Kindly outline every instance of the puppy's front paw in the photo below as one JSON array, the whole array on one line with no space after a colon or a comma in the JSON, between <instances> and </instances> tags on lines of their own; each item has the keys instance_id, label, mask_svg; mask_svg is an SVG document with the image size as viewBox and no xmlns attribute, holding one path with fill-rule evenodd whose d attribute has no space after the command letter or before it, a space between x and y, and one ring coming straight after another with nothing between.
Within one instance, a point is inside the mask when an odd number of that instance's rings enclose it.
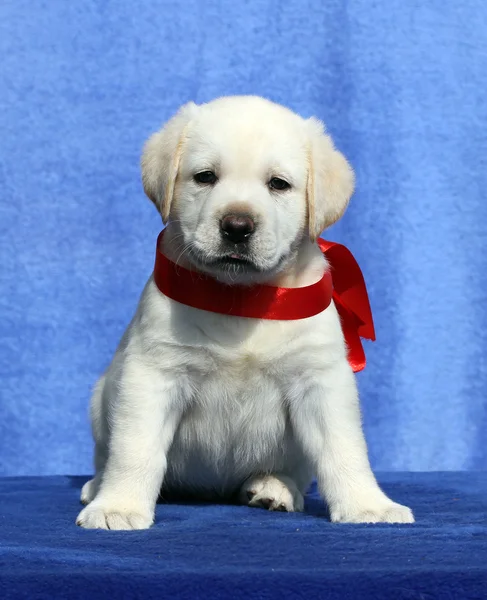
<instances>
[{"instance_id":1,"label":"puppy's front paw","mask_svg":"<svg viewBox=\"0 0 487 600\"><path fill-rule=\"evenodd\" d=\"M102 502L94 501L81 511L76 520L76 524L84 528L91 529L132 530L148 529L153 523L153 516L142 511L130 509L120 506L112 505Z\"/></svg>"},{"instance_id":2,"label":"puppy's front paw","mask_svg":"<svg viewBox=\"0 0 487 600\"><path fill-rule=\"evenodd\" d=\"M353 523L414 523L414 517L411 509L407 507L394 502L387 498L386 499L368 503L359 502L355 504L338 504L330 509L330 517L332 522Z\"/></svg>"}]
</instances>

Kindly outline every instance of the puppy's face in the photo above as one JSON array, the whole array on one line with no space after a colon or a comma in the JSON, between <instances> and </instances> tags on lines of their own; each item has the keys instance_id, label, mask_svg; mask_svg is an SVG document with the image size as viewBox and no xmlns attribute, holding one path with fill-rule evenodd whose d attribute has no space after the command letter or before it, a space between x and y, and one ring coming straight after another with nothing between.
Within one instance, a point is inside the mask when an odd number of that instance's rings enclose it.
<instances>
[{"instance_id":1,"label":"puppy's face","mask_svg":"<svg viewBox=\"0 0 487 600\"><path fill-rule=\"evenodd\" d=\"M235 97L221 99L200 107L186 105L161 132L149 139L143 158L143 175L146 191L160 209L165 220L169 220L178 231L178 243L186 259L198 269L229 283L247 283L271 279L293 260L303 239L308 236L317 237L328 221L336 220L344 209L353 188L353 178L346 162L334 149L328 137L323 134L320 124L314 120L306 121L284 108L256 97ZM331 195L328 206L317 215L316 188ZM328 155L323 165L316 164L316 153ZM328 185L328 192L320 189Z\"/></svg>"},{"instance_id":2,"label":"puppy's face","mask_svg":"<svg viewBox=\"0 0 487 600\"><path fill-rule=\"evenodd\" d=\"M307 149L302 127L295 116L282 110L258 111L254 109L240 115L232 110L213 110L202 112L189 133L180 166L172 213L179 221L184 243L188 246L187 257L201 270L219 276L226 275L230 280L239 281L254 278L260 274L269 275L279 270L291 257L303 235L306 215Z\"/></svg>"}]
</instances>

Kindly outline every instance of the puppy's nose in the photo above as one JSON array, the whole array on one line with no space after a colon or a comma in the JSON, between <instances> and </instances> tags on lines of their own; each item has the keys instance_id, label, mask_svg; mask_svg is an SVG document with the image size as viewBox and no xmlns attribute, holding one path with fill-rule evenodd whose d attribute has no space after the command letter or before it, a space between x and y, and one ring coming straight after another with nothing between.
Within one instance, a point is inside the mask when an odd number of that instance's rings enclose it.
<instances>
[{"instance_id":1,"label":"puppy's nose","mask_svg":"<svg viewBox=\"0 0 487 600\"><path fill-rule=\"evenodd\" d=\"M224 216L220 223L221 235L227 240L236 244L247 242L253 233L255 228L255 224L252 218L247 215L231 214Z\"/></svg>"}]
</instances>

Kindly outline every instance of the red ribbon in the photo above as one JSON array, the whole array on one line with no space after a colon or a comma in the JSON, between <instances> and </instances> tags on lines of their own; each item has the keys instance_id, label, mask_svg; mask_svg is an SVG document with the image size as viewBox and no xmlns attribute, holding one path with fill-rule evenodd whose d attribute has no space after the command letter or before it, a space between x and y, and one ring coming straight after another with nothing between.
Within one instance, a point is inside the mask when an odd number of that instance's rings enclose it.
<instances>
[{"instance_id":1,"label":"red ribbon","mask_svg":"<svg viewBox=\"0 0 487 600\"><path fill-rule=\"evenodd\" d=\"M371 312L364 280L359 267L350 251L344 246L319 239L318 242L330 265L330 269L325 272L321 280L309 286L298 288L282 288L264 285L242 286L230 286L219 282L209 276L180 267L168 259L160 250L163 231L158 238L154 271L154 280L159 290L168 297L180 303L202 310L232 316L276 320L294 320L308 318L321 312L329 306L333 298L342 323L342 327L349 352L348 359L355 373L365 367L365 357L360 338L364 337L374 340L375 336Z\"/></svg>"},{"instance_id":2,"label":"red ribbon","mask_svg":"<svg viewBox=\"0 0 487 600\"><path fill-rule=\"evenodd\" d=\"M318 243L330 265L333 282L333 299L340 317L343 332L348 349L348 359L355 373L364 370L366 363L366 358L360 338L376 341L373 319L365 283L361 270L358 264L349 249L340 244L319 239Z\"/></svg>"}]
</instances>

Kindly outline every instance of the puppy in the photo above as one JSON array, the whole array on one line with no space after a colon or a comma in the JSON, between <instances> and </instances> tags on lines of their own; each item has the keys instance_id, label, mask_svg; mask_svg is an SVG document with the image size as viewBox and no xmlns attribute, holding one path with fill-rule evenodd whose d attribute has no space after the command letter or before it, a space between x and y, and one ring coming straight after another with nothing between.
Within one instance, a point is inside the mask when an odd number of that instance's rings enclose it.
<instances>
[{"instance_id":1,"label":"puppy","mask_svg":"<svg viewBox=\"0 0 487 600\"><path fill-rule=\"evenodd\" d=\"M287 321L247 318L207 312L174 301L159 291L152 276L146 285L137 310L108 369L95 388L91 408L96 474L82 489L81 500L86 506L76 520L81 527L119 530L150 528L158 496L187 496L208 500L234 500L249 506L288 511L303 511L303 495L315 475L333 522L414 522L411 510L390 500L379 487L370 467L363 433L355 377L349 364L340 321L334 304L313 317ZM206 275L231 286L268 285L293 289L317 283L329 266L315 241L322 231L341 217L354 190L354 173L315 118L305 120L285 108L257 97L226 97L201 106L186 104L145 146L141 164L145 191L167 223L160 249L172 262L193 272Z\"/></svg>"}]
</instances>

